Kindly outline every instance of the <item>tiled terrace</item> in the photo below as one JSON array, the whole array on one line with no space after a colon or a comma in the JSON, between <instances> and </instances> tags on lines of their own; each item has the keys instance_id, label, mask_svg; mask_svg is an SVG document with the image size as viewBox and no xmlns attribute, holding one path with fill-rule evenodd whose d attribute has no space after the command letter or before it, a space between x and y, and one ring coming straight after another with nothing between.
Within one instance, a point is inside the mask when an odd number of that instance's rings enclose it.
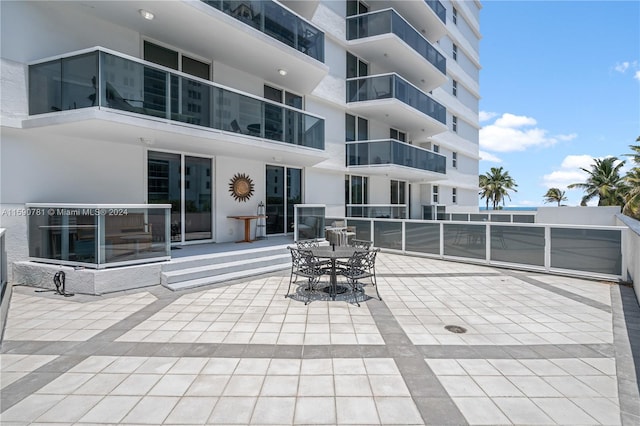
<instances>
[{"instance_id":1,"label":"tiled terrace","mask_svg":"<svg viewBox=\"0 0 640 426\"><path fill-rule=\"evenodd\" d=\"M636 371L640 371L640 309L630 287L604 282L522 272L383 253L378 257L378 280L383 301L372 297L358 307L347 300L314 300L308 307L296 298L284 298L290 276L287 271L175 294L162 286L98 297L79 295L68 298L27 287L14 287L1 356L2 424L279 424L435 424L575 424L640 425L640 401ZM469 331L456 335L444 329L444 325L460 325Z\"/></svg>"}]
</instances>

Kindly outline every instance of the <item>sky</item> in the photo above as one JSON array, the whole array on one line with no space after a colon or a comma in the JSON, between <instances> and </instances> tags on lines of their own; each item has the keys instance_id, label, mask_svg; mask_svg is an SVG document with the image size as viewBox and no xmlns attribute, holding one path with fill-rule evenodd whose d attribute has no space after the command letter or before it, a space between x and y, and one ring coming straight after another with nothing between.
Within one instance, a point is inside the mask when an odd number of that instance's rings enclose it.
<instances>
[{"instance_id":1,"label":"sky","mask_svg":"<svg viewBox=\"0 0 640 426\"><path fill-rule=\"evenodd\" d=\"M512 192L506 206L519 207L552 206L543 202L547 188L556 187L566 191L566 205L579 205L584 192L579 189L567 190L567 184L586 181L580 166L589 169L595 158L614 156L624 160L640 133L640 1L510 1L484 0L480 18L481 39L480 48L481 71L480 76L480 175L495 167L503 167L517 183L517 192ZM631 167L628 160L624 170Z\"/></svg>"}]
</instances>

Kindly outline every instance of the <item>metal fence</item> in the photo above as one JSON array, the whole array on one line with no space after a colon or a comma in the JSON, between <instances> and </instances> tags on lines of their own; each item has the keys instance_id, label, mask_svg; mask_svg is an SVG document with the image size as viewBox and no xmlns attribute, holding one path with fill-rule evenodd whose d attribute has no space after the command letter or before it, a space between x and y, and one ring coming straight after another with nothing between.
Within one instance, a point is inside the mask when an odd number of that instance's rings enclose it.
<instances>
[{"instance_id":1,"label":"metal fence","mask_svg":"<svg viewBox=\"0 0 640 426\"><path fill-rule=\"evenodd\" d=\"M376 247L409 254L417 254L445 259L474 262L492 265L610 279L620 279L624 276L623 245L626 227L610 226L587 226L483 222L479 223L455 221L440 222L411 220L348 218L346 224L356 227L356 238L373 241Z\"/></svg>"}]
</instances>

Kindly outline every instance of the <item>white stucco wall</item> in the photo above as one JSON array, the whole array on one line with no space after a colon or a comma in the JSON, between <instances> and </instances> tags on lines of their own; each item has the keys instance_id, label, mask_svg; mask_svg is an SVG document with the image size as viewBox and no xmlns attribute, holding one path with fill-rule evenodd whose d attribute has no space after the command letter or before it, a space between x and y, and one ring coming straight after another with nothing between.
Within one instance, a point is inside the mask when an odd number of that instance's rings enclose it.
<instances>
[{"instance_id":1,"label":"white stucco wall","mask_svg":"<svg viewBox=\"0 0 640 426\"><path fill-rule=\"evenodd\" d=\"M627 279L633 282L635 293L640 304L640 221L631 218L620 214L616 216L616 225L625 226L629 228L625 235L623 242L623 250L625 261L625 267L628 275Z\"/></svg>"}]
</instances>

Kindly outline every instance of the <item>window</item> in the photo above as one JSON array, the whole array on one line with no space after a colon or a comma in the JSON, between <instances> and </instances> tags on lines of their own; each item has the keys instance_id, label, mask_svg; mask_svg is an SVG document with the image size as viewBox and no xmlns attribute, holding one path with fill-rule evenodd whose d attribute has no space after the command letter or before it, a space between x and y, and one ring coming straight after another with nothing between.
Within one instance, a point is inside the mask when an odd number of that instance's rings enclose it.
<instances>
[{"instance_id":1,"label":"window","mask_svg":"<svg viewBox=\"0 0 640 426\"><path fill-rule=\"evenodd\" d=\"M264 85L264 98L280 103L296 108L301 109L303 108L303 97L283 90L266 85Z\"/></svg>"},{"instance_id":2,"label":"window","mask_svg":"<svg viewBox=\"0 0 640 426\"><path fill-rule=\"evenodd\" d=\"M402 181L394 180L390 180L391 197L390 204L406 204L406 182Z\"/></svg>"},{"instance_id":3,"label":"window","mask_svg":"<svg viewBox=\"0 0 640 426\"><path fill-rule=\"evenodd\" d=\"M346 77L349 78L364 77L368 75L368 63L365 62L351 53L347 52L347 62Z\"/></svg>"},{"instance_id":4,"label":"window","mask_svg":"<svg viewBox=\"0 0 640 426\"><path fill-rule=\"evenodd\" d=\"M454 7L453 6L452 13L452 22L457 25L457 20L458 12L456 8Z\"/></svg>"},{"instance_id":5,"label":"window","mask_svg":"<svg viewBox=\"0 0 640 426\"><path fill-rule=\"evenodd\" d=\"M406 132L403 132L396 129L391 128L390 131L390 138L393 139L403 142L406 142Z\"/></svg>"},{"instance_id":6,"label":"window","mask_svg":"<svg viewBox=\"0 0 640 426\"><path fill-rule=\"evenodd\" d=\"M345 175L345 204L355 204L359 205L364 204L368 204L368 177L349 175Z\"/></svg>"},{"instance_id":7,"label":"window","mask_svg":"<svg viewBox=\"0 0 640 426\"><path fill-rule=\"evenodd\" d=\"M452 152L452 166L453 168L457 168L457 152Z\"/></svg>"},{"instance_id":8,"label":"window","mask_svg":"<svg viewBox=\"0 0 640 426\"><path fill-rule=\"evenodd\" d=\"M457 188L452 188L452 203L457 203Z\"/></svg>"},{"instance_id":9,"label":"window","mask_svg":"<svg viewBox=\"0 0 640 426\"><path fill-rule=\"evenodd\" d=\"M345 114L345 139L347 142L351 141L360 140L368 140L368 120L361 117L357 117L349 114Z\"/></svg>"},{"instance_id":10,"label":"window","mask_svg":"<svg viewBox=\"0 0 640 426\"><path fill-rule=\"evenodd\" d=\"M439 201L439 186L435 185L432 188L432 197L433 203L437 204Z\"/></svg>"},{"instance_id":11,"label":"window","mask_svg":"<svg viewBox=\"0 0 640 426\"><path fill-rule=\"evenodd\" d=\"M435 144L433 144L432 147L433 152L438 153L439 153L439 145Z\"/></svg>"},{"instance_id":12,"label":"window","mask_svg":"<svg viewBox=\"0 0 640 426\"><path fill-rule=\"evenodd\" d=\"M145 40L143 44L143 55L145 60L176 70L182 71L191 75L205 79L210 79L210 64L198 60L185 55L175 50L161 46Z\"/></svg>"},{"instance_id":13,"label":"window","mask_svg":"<svg viewBox=\"0 0 640 426\"><path fill-rule=\"evenodd\" d=\"M452 83L452 92L453 96L457 97L458 82L455 80L453 80Z\"/></svg>"},{"instance_id":14,"label":"window","mask_svg":"<svg viewBox=\"0 0 640 426\"><path fill-rule=\"evenodd\" d=\"M452 131L457 133L458 127L458 121L457 116L452 116Z\"/></svg>"},{"instance_id":15,"label":"window","mask_svg":"<svg viewBox=\"0 0 640 426\"><path fill-rule=\"evenodd\" d=\"M347 8L346 12L347 16L351 16L359 14L368 13L369 11L369 7L364 3L360 1L356 0L347 0Z\"/></svg>"},{"instance_id":16,"label":"window","mask_svg":"<svg viewBox=\"0 0 640 426\"><path fill-rule=\"evenodd\" d=\"M453 44L452 52L452 56L453 60L457 61L458 51L458 46L455 44Z\"/></svg>"}]
</instances>

